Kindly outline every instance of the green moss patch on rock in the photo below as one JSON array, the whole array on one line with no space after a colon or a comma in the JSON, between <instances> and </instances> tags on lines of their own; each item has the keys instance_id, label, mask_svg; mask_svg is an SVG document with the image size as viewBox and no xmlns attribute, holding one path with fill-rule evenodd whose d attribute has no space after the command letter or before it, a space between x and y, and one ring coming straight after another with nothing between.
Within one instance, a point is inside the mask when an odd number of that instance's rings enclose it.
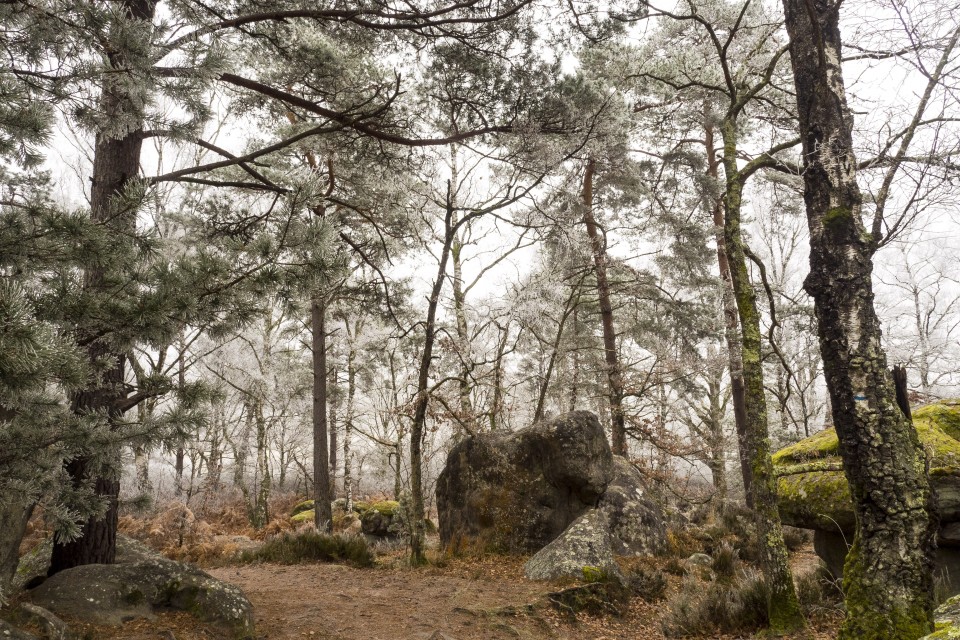
<instances>
[{"instance_id":1,"label":"green moss patch on rock","mask_svg":"<svg viewBox=\"0 0 960 640\"><path fill-rule=\"evenodd\" d=\"M291 512L291 516L295 516L303 512L310 511L314 511L315 501L311 499L312 500L305 500L300 502L294 506Z\"/></svg>"},{"instance_id":2,"label":"green moss patch on rock","mask_svg":"<svg viewBox=\"0 0 960 640\"><path fill-rule=\"evenodd\" d=\"M832 531L852 532L855 524L851 499L839 454L839 442L834 428L829 428L779 451L772 456L775 472L778 477L778 492L780 511L784 523L794 526ZM930 458L930 471L933 485L941 504L942 516L945 520L960 514L960 406L959 400L949 400L921 407L913 411L913 421L919 437Z\"/></svg>"}]
</instances>

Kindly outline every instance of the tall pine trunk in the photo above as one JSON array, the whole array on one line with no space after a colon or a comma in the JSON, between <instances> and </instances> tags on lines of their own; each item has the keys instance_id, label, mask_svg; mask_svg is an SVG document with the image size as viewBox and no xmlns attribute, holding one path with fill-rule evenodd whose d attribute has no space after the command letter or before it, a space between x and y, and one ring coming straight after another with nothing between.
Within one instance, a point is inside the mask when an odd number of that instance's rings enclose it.
<instances>
[{"instance_id":1,"label":"tall pine trunk","mask_svg":"<svg viewBox=\"0 0 960 640\"><path fill-rule=\"evenodd\" d=\"M804 157L804 194L810 239L810 272L804 287L813 298L833 420L838 436L845 474L850 488L858 528L845 564L844 589L847 616L838 636L843 640L915 640L932 630L933 588L933 558L937 525L924 452L912 423L896 405L894 388L881 342L880 324L873 305L872 258L878 239L865 230L861 216L861 194L856 179L856 162L852 138L852 115L847 106L840 62L842 58L838 3L784 0Z\"/></svg>"},{"instance_id":2,"label":"tall pine trunk","mask_svg":"<svg viewBox=\"0 0 960 640\"><path fill-rule=\"evenodd\" d=\"M91 190L91 220L115 231L119 238L130 238L136 231L136 208L121 200L127 184L139 174L142 142L142 115L126 80L115 80L116 74L105 74L100 102L101 111L109 122L134 120L137 124L118 137L99 132L95 142ZM105 456L113 469L96 468L91 459L83 456L71 460L65 468L74 486L80 487L92 475L96 495L108 504L103 517L91 516L83 525L80 537L68 542L56 540L53 549L49 575L76 566L95 563L111 564L115 559L118 516L119 476L119 450ZM110 366L95 387L78 392L72 397L72 409L79 414L100 414L112 421L119 417L116 406L126 395L124 388L124 354L113 351L110 345L99 339L94 339L87 348L87 356L91 363L109 362ZM156 0L122 0L123 20L151 22L155 10ZM105 271L111 267L99 265L86 270L83 288L94 294L104 289L112 275ZM111 67L119 71L127 67L131 53L119 42L108 54Z\"/></svg>"},{"instance_id":3,"label":"tall pine trunk","mask_svg":"<svg viewBox=\"0 0 960 640\"><path fill-rule=\"evenodd\" d=\"M593 210L593 185L596 169L596 164L594 158L589 158L585 169L582 192L583 218L591 244L596 278L609 391L609 403L611 418L611 447L614 454L623 456L627 455L626 429L622 403L623 395L623 387L622 374L617 351L616 337L607 271L607 257L605 243L598 230Z\"/></svg>"}]
</instances>

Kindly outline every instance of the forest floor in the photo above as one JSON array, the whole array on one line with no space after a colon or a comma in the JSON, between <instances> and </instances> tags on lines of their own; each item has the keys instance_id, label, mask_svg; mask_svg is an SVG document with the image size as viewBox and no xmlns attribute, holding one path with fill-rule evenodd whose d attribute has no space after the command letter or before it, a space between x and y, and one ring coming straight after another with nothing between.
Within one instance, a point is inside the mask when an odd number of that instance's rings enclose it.
<instances>
[{"instance_id":1,"label":"forest floor","mask_svg":"<svg viewBox=\"0 0 960 640\"><path fill-rule=\"evenodd\" d=\"M579 615L573 620L551 607L544 596L558 587L524 579L523 559L497 556L452 560L444 565L413 569L401 566L399 556L395 562L383 557L378 567L362 569L338 564L279 565L268 563L223 566L207 569L213 576L241 587L254 606L258 638L273 640L302 639L325 640L515 640L662 640L660 622L671 594L679 588L680 579L671 578L666 601L650 603L635 597L624 617ZM225 638L215 627L202 624L188 614L169 612L114 628L75 624L80 636L100 640L208 640ZM825 640L835 637L839 616L830 616L813 622L804 640ZM798 570L815 565L818 560L810 547L793 553L793 563ZM741 635L714 635L705 637L727 640L752 637Z\"/></svg>"},{"instance_id":2,"label":"forest floor","mask_svg":"<svg viewBox=\"0 0 960 640\"><path fill-rule=\"evenodd\" d=\"M681 589L684 578L669 574L664 559L647 559L668 578L664 598L652 603L635 596L623 616L578 614L574 618L554 608L546 597L563 586L526 580L523 571L524 557L490 555L446 559L431 551L432 565L415 569L405 564L406 549L401 545L374 545L378 560L373 568L357 568L341 564L310 563L290 565L266 563L243 564L219 554L233 547L210 543L213 534L243 531L230 517L217 520L213 526L198 520L206 534L196 536L192 546L170 547L171 515L162 513L151 520L127 519L121 528L174 558L196 562L213 576L242 588L253 605L258 639L281 640L306 637L316 640L578 640L663 640L661 625ZM222 631L183 612L161 612L149 620L137 619L118 627L101 627L68 620L78 637L93 640L228 640ZM824 640L834 637L841 617L834 608L815 618L803 639ZM795 575L813 572L820 562L809 541L790 555ZM702 635L697 637L728 640L753 637L748 635ZM38 529L25 548L49 533Z\"/></svg>"}]
</instances>

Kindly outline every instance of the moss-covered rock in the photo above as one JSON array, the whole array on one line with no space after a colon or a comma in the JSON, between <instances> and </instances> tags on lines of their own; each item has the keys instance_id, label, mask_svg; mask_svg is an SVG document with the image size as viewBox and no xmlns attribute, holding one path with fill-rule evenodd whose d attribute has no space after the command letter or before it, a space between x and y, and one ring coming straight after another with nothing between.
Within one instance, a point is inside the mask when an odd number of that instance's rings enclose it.
<instances>
[{"instance_id":1,"label":"moss-covered rock","mask_svg":"<svg viewBox=\"0 0 960 640\"><path fill-rule=\"evenodd\" d=\"M296 516L301 513L307 511L313 511L315 503L314 500L305 500L300 502L294 506L291 512L291 516Z\"/></svg>"},{"instance_id":2,"label":"moss-covered rock","mask_svg":"<svg viewBox=\"0 0 960 640\"><path fill-rule=\"evenodd\" d=\"M839 452L839 443L835 430L830 428L783 449L773 455L774 469L778 477L778 494L781 517L784 523L794 526L852 534L855 524L852 503ZM913 411L913 420L919 436L929 455L931 480L938 497L942 521L949 522L960 518L960 400L950 400L921 407Z\"/></svg>"},{"instance_id":3,"label":"moss-covered rock","mask_svg":"<svg viewBox=\"0 0 960 640\"><path fill-rule=\"evenodd\" d=\"M402 521L400 504L396 501L385 500L370 504L360 515L360 520L362 532L368 535L383 537L395 536L402 533L401 521Z\"/></svg>"},{"instance_id":4,"label":"moss-covered rock","mask_svg":"<svg viewBox=\"0 0 960 640\"><path fill-rule=\"evenodd\" d=\"M940 606L935 612L935 631L931 634L924 637L920 640L960 640L960 594L949 599Z\"/></svg>"},{"instance_id":5,"label":"moss-covered rock","mask_svg":"<svg viewBox=\"0 0 960 640\"><path fill-rule=\"evenodd\" d=\"M313 522L315 517L315 510L311 508L312 509L301 511L296 513L290 518L291 522L298 524Z\"/></svg>"}]
</instances>

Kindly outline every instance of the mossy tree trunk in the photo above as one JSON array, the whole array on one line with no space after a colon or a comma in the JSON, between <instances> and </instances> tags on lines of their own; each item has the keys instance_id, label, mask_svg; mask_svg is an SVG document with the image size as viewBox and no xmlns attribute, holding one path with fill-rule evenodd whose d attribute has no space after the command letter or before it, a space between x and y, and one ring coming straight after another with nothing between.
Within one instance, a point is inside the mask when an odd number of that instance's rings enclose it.
<instances>
[{"instance_id":1,"label":"mossy tree trunk","mask_svg":"<svg viewBox=\"0 0 960 640\"><path fill-rule=\"evenodd\" d=\"M841 68L841 42L837 1L811 3L804 0L784 0L787 30L789 34L804 158L804 191L810 239L810 272L804 287L813 298L832 414L858 526L844 569L844 590L847 615L839 634L840 640L915 640L932 630L933 588L933 557L937 524L923 449L910 420L898 408L881 341L880 324L873 305L872 256L878 240L866 231L861 216L861 195L856 179L856 162L852 140L852 116L847 106Z\"/></svg>"},{"instance_id":2,"label":"mossy tree trunk","mask_svg":"<svg viewBox=\"0 0 960 640\"><path fill-rule=\"evenodd\" d=\"M737 162L737 122L729 116L722 122L723 160L726 181L724 193L724 243L729 264L732 285L736 299L740 328L745 416L741 441L741 458L749 461L751 472L751 493L756 522L764 544L762 563L765 579L770 592L768 607L770 630L776 634L804 628L805 624L794 585L777 505L776 481L771 460L762 360L762 338L756 293L749 276L745 246L741 231L742 193L746 177L739 172Z\"/></svg>"},{"instance_id":3,"label":"mossy tree trunk","mask_svg":"<svg viewBox=\"0 0 960 640\"><path fill-rule=\"evenodd\" d=\"M591 245L596 280L609 391L609 403L611 418L611 449L615 455L627 456L627 445L624 413L623 408L623 384L621 368L618 357L616 335L607 271L607 253L604 239L600 234L593 210L594 180L596 172L596 161L589 157L585 168L582 191L583 218Z\"/></svg>"},{"instance_id":4,"label":"mossy tree trunk","mask_svg":"<svg viewBox=\"0 0 960 640\"><path fill-rule=\"evenodd\" d=\"M746 413L744 383L742 361L742 348L737 307L724 237L725 225L722 198L715 198L711 210L715 229L717 258L721 280L724 323L724 333L727 349L731 387L731 398L738 441L738 452L745 497L748 506L753 507L752 490L752 470L746 446ZM705 144L707 156L708 176L719 182L719 163L715 146L715 126L706 107L705 112Z\"/></svg>"}]
</instances>

